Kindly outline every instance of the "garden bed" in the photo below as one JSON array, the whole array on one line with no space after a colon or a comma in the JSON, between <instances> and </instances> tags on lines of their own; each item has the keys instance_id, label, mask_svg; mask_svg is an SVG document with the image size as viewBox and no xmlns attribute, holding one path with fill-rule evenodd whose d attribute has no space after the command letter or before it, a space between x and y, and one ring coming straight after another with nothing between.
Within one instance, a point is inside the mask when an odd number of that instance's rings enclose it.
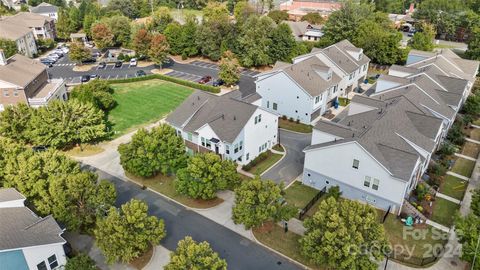
<instances>
[{"instance_id":1,"label":"garden bed","mask_svg":"<svg viewBox=\"0 0 480 270\"><path fill-rule=\"evenodd\" d=\"M293 184L283 191L285 192L284 197L288 204L293 205L299 209L303 209L315 196L320 191L311 187L304 185L300 182L296 180Z\"/></svg>"},{"instance_id":2,"label":"garden bed","mask_svg":"<svg viewBox=\"0 0 480 270\"><path fill-rule=\"evenodd\" d=\"M469 177L470 177L473 171L475 164L475 162L473 161L462 158L457 158L451 170L451 171L464 176Z\"/></svg>"},{"instance_id":3,"label":"garden bed","mask_svg":"<svg viewBox=\"0 0 480 270\"><path fill-rule=\"evenodd\" d=\"M152 246L149 246L148 250L143 254L131 261L130 264L132 266L136 269L143 269L150 261L153 255L154 249Z\"/></svg>"},{"instance_id":4,"label":"garden bed","mask_svg":"<svg viewBox=\"0 0 480 270\"><path fill-rule=\"evenodd\" d=\"M468 182L451 175L447 175L443 180L442 184L441 184L439 192L443 194L459 200L462 200L463 198L468 185Z\"/></svg>"},{"instance_id":5,"label":"garden bed","mask_svg":"<svg viewBox=\"0 0 480 270\"><path fill-rule=\"evenodd\" d=\"M457 204L445 199L437 197L433 205L433 212L430 218L431 220L451 228L452 224L453 225L455 213L459 209L460 205Z\"/></svg>"},{"instance_id":6,"label":"garden bed","mask_svg":"<svg viewBox=\"0 0 480 270\"><path fill-rule=\"evenodd\" d=\"M301 133L311 133L312 131L312 126L301 123L298 123L295 121L286 120L281 118L279 120L279 128L280 128Z\"/></svg>"},{"instance_id":7,"label":"garden bed","mask_svg":"<svg viewBox=\"0 0 480 270\"><path fill-rule=\"evenodd\" d=\"M255 159L253 164L251 163L248 164L244 166L243 167L244 170L252 173L260 175L261 174L273 166L277 161L281 159L283 155L279 154L272 153L271 151L266 151L268 152L261 153L265 155L264 160L263 158L259 160L260 156Z\"/></svg>"},{"instance_id":8,"label":"garden bed","mask_svg":"<svg viewBox=\"0 0 480 270\"><path fill-rule=\"evenodd\" d=\"M193 208L197 208L204 209L213 207L218 205L222 203L224 199L216 198L211 200L193 199L181 194L177 193L174 183L174 177L170 176L158 175L154 177L150 178L145 178L139 177L126 173L127 177L140 184L148 187L170 198L175 201L179 202L185 205Z\"/></svg>"},{"instance_id":9,"label":"garden bed","mask_svg":"<svg viewBox=\"0 0 480 270\"><path fill-rule=\"evenodd\" d=\"M470 130L468 134L469 138L474 139L472 140L480 141L480 129L478 128L474 128L470 129ZM480 125L480 123L477 124ZM476 120L479 121L480 121L480 120Z\"/></svg>"}]
</instances>

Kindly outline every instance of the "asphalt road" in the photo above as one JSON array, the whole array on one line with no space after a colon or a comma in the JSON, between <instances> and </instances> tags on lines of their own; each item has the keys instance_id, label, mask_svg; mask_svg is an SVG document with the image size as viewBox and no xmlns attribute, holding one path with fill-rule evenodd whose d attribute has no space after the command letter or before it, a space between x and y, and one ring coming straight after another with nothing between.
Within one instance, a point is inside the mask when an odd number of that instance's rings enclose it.
<instances>
[{"instance_id":1,"label":"asphalt road","mask_svg":"<svg viewBox=\"0 0 480 270\"><path fill-rule=\"evenodd\" d=\"M221 257L227 260L228 265L228 269L237 270L270 270L293 269L302 269L299 266L288 261L276 254L230 230L206 218L148 190L143 190L135 184L120 179L107 173L90 166L83 166L85 168L98 173L100 178L109 180L115 185L117 193L117 200L116 205L119 206L133 198L140 199L148 203L149 209L149 214L154 215L160 218L164 219L167 232L166 238L161 241L162 245L170 250L175 250L178 242L186 236L190 236L197 241L205 241L209 242L214 251L218 252Z\"/></svg>"},{"instance_id":2,"label":"asphalt road","mask_svg":"<svg viewBox=\"0 0 480 270\"><path fill-rule=\"evenodd\" d=\"M286 148L287 153L285 157L276 165L271 168L262 175L262 178L267 179L273 180L278 183L283 182L287 185L296 179L303 171L303 167L305 155L302 150L309 145L311 141L311 134L304 134L292 132L286 130L280 129L279 132L280 143Z\"/></svg>"}]
</instances>

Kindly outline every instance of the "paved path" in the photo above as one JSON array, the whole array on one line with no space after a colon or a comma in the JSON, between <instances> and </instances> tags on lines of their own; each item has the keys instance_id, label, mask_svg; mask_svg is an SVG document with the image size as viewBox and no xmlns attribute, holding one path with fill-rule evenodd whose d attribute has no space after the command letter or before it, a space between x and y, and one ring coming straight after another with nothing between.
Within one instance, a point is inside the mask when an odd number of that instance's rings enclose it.
<instances>
[{"instance_id":1,"label":"paved path","mask_svg":"<svg viewBox=\"0 0 480 270\"><path fill-rule=\"evenodd\" d=\"M478 128L480 129L480 126L472 124L471 123L471 127Z\"/></svg>"},{"instance_id":2,"label":"paved path","mask_svg":"<svg viewBox=\"0 0 480 270\"><path fill-rule=\"evenodd\" d=\"M449 233L451 229L443 225L433 221L429 219L427 219L425 223L431 226L440 230Z\"/></svg>"},{"instance_id":3,"label":"paved path","mask_svg":"<svg viewBox=\"0 0 480 270\"><path fill-rule=\"evenodd\" d=\"M454 153L455 156L469 160L474 161L476 161L476 159L469 156L467 156L462 154L456 153Z\"/></svg>"},{"instance_id":4,"label":"paved path","mask_svg":"<svg viewBox=\"0 0 480 270\"><path fill-rule=\"evenodd\" d=\"M451 175L461 179L465 181L469 181L470 179L467 177L451 171L447 171L446 175L447 173L447 175Z\"/></svg>"},{"instance_id":5,"label":"paved path","mask_svg":"<svg viewBox=\"0 0 480 270\"><path fill-rule=\"evenodd\" d=\"M280 129L279 132L279 140L281 144L286 150L286 156L278 163L262 174L262 178L266 179L270 179L278 183L283 182L287 185L296 179L303 171L304 156L303 149L309 145L311 141L311 134L298 133Z\"/></svg>"},{"instance_id":6,"label":"paved path","mask_svg":"<svg viewBox=\"0 0 480 270\"><path fill-rule=\"evenodd\" d=\"M476 144L480 144L480 141L474 140L470 138L465 138L465 140Z\"/></svg>"},{"instance_id":7,"label":"paved path","mask_svg":"<svg viewBox=\"0 0 480 270\"><path fill-rule=\"evenodd\" d=\"M436 197L438 197L448 200L457 204L460 204L461 202L460 200L453 198L447 195L443 194L439 192L437 192L436 195Z\"/></svg>"},{"instance_id":8,"label":"paved path","mask_svg":"<svg viewBox=\"0 0 480 270\"><path fill-rule=\"evenodd\" d=\"M161 269L170 262L170 255L171 251L167 249L160 245L154 247L154 252L152 257L150 261L143 269L144 270L157 270Z\"/></svg>"}]
</instances>

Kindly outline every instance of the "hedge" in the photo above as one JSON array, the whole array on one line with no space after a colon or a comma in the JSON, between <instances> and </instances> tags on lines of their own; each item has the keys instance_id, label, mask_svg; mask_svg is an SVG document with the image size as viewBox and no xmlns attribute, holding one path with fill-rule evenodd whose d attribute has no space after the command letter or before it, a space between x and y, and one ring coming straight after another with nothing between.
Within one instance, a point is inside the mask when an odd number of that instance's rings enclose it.
<instances>
[{"instance_id":1,"label":"hedge","mask_svg":"<svg viewBox=\"0 0 480 270\"><path fill-rule=\"evenodd\" d=\"M268 149L267 151L260 154L254 159L247 164L242 166L242 169L245 171L249 171L255 166L259 163L267 159L271 153L270 149L269 151Z\"/></svg>"},{"instance_id":2,"label":"hedge","mask_svg":"<svg viewBox=\"0 0 480 270\"><path fill-rule=\"evenodd\" d=\"M153 74L149 75L143 76L138 77L122 79L108 80L109 84L124 83L125 83L150 80L154 79L158 79L171 82L185 86L197 89L208 92L215 93L220 93L220 89L217 87L201 84L194 82L188 81L173 77L168 76L161 74Z\"/></svg>"}]
</instances>

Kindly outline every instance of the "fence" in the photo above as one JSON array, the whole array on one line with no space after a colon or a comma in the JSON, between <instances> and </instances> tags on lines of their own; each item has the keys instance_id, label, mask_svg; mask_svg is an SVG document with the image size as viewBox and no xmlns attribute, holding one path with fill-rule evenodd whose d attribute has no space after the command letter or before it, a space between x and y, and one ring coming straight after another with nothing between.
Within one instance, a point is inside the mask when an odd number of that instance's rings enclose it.
<instances>
[{"instance_id":1,"label":"fence","mask_svg":"<svg viewBox=\"0 0 480 270\"><path fill-rule=\"evenodd\" d=\"M300 211L298 219L303 220L304 216L308 211L322 196L322 195L326 193L326 187L325 187L317 193L307 204L304 208Z\"/></svg>"},{"instance_id":2,"label":"fence","mask_svg":"<svg viewBox=\"0 0 480 270\"><path fill-rule=\"evenodd\" d=\"M393 252L389 254L385 254L385 256L387 260L385 265L385 269L387 269L388 262L389 258L391 260L397 261L403 264L419 267L421 267L429 265L437 261L441 256L421 257L417 257L406 254L400 253L395 253Z\"/></svg>"}]
</instances>

